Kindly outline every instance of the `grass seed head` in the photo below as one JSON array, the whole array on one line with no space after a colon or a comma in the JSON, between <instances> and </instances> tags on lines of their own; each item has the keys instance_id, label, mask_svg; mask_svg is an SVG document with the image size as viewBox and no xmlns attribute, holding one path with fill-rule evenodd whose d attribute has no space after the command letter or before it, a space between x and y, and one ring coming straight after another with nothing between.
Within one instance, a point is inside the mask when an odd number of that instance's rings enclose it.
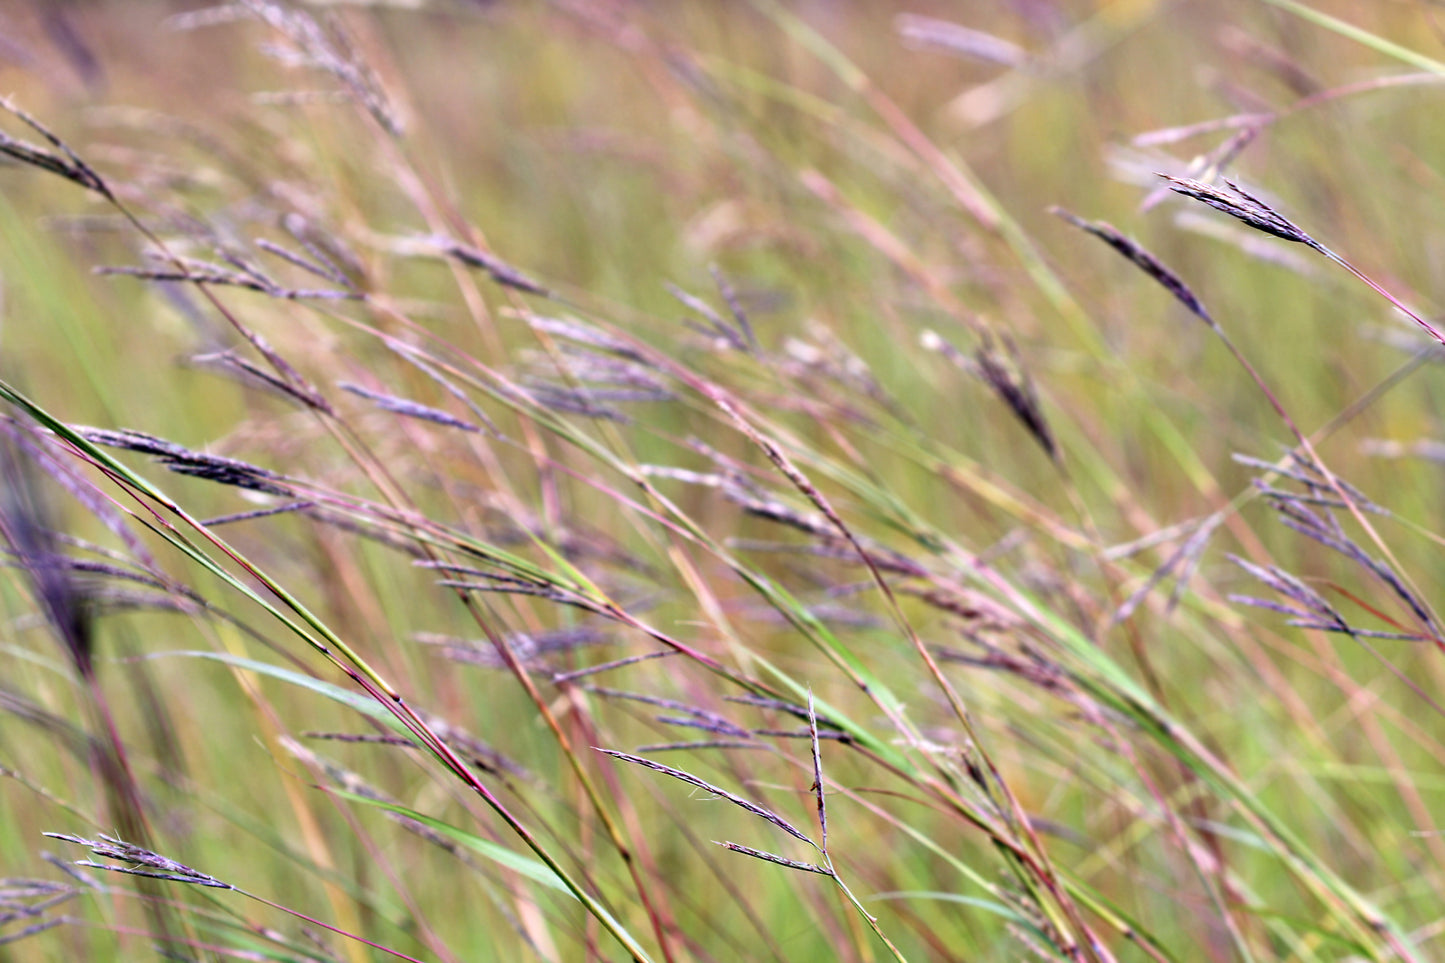
<instances>
[{"instance_id":1,"label":"grass seed head","mask_svg":"<svg viewBox=\"0 0 1445 963\"><path fill-rule=\"evenodd\" d=\"M1225 213L1262 232L1292 242L1301 243L1321 253L1326 253L1324 246L1263 201L1245 191L1234 181L1226 180L1229 190L1224 190L1196 180L1159 173L1169 184L1169 188L1175 192L1194 199Z\"/></svg>"}]
</instances>

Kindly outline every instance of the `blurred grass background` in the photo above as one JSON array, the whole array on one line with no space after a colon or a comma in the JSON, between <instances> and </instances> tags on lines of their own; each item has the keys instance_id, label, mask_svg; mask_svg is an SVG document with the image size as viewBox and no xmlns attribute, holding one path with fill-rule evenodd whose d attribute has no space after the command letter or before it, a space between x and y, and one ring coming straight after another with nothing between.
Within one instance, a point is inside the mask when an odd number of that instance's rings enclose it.
<instances>
[{"instance_id":1,"label":"blurred grass background","mask_svg":"<svg viewBox=\"0 0 1445 963\"><path fill-rule=\"evenodd\" d=\"M1159 171L1180 173L1228 132L1140 146L1141 133L1284 107L1316 93L1418 69L1276 5L1260 2L802 3L493 2L331 7L407 123L406 137L390 143L323 78L267 56L268 29L250 21L176 30L184 4L19 2L0 6L2 87L170 230L192 217L224 244L275 236L289 215L346 240L384 304L481 364L524 374L548 363L506 289L467 286L441 261L396 257L398 238L475 229L510 264L748 398L859 532L904 552L929 548L889 499L967 551L984 554L1024 594L1079 629L1209 745L1324 862L1409 932L1419 959L1440 958L1442 747L1439 646L1381 639L1382 661L1348 638L1287 629L1284 616L1229 603L1229 593L1269 594L1226 558L1231 552L1299 574L1372 628L1409 621L1378 584L1249 501L1217 531L1178 610L1166 611L1170 580L1122 625L1109 617L1181 543L1180 535L1119 561L1108 550L1219 510L1258 474L1231 455L1277 460L1294 438L1215 336L1135 268L1047 212L1053 204L1116 224L1184 276L1306 433L1325 425L1429 345L1378 298L1324 261L1174 197L1141 212ZM140 610L99 620L100 676L144 786L162 851L253 892L425 959L626 958L560 898L535 895L506 870L467 868L372 811L315 791L315 773L276 749L280 733L356 730L356 714L307 690L166 650L265 653L227 622ZM68 423L135 429L351 490L367 481L305 413L178 360L236 339L193 294L89 270L141 261L142 243L71 183L0 168L0 372ZM1132 760L1069 701L974 665L949 667L1023 807L1049 826L1047 851L1178 958L1340 959L1371 954L1339 936L1306 889L1178 759L1137 763L1213 855L1182 855ZM425 513L472 532L586 530L640 559L619 591L650 605L645 620L746 668L737 640L831 702L850 704L852 688L714 557L693 559L723 615L706 607L656 529L616 505L619 476L553 437L482 456L339 392L333 400ZM234 532L234 543L289 587L423 708L469 729L533 772L527 816L587 854L598 830L534 706L507 672L449 663L416 634L477 635L462 609L388 547L286 516ZM1428 317L1444 265L1439 75L1286 114L1249 144L1229 171ZM610 776L631 799L677 921L679 959L875 959L884 952L814 879L711 848L711 839L757 840L756 822L639 770ZM1033 944L984 887L1004 874L986 836L900 799L890 776L823 744L839 790L830 827L860 895L927 893L866 903L908 958L1017 959ZM6 573L1 763L24 778L4 781L0 865L7 876L46 876L41 832L111 832L86 754L62 751L64 726L90 723L21 574ZM1401 570L1430 598L1440 583L1440 465L1426 457L1382 457L1440 436L1433 359L1317 444L1330 470L1394 513L1376 522ZM227 292L226 303L320 386L346 380L442 404L446 396L347 317L401 337L407 329L374 305L306 307ZM868 579L861 567L759 553L755 570L838 608L836 631L944 745L958 738L877 593L826 591ZM690 436L766 475L768 461L705 402L638 405L621 431L630 460L711 471ZM87 896L64 908L68 924L1 948L6 959L148 959L133 899ZM926 330L972 351L980 322L1014 340L1063 453L1054 464L986 385L923 343ZM466 797L394 749L316 744L409 806L511 844ZM668 282L716 303L710 264L737 285L773 367L720 355L682 328ZM1445 58L1445 15L1431 3L1310 3L1427 58ZM284 929L276 958L380 958L223 895L242 926L203 925L197 943L255 949L255 926ZM584 746L663 741L646 706L580 707L589 696L548 691ZM1029 55L1015 68L905 42L902 14L942 17L1016 44ZM769 793L799 821L811 811L805 771L698 753L715 781ZM658 483L716 538L776 538L776 529L703 487ZM134 463L201 518L249 508L235 491ZM930 647L967 647L972 629L939 608L904 599L908 620ZM722 705L703 677L647 668L627 685L694 704ZM1226 900L1249 926L1233 940L1188 868L1227 862ZM570 614L518 603L497 618L519 632L577 624ZM615 858L594 867L616 913L645 933ZM866 804L894 812L979 875L972 881ZM110 544L100 524L57 495L64 530ZM199 593L264 624L209 575L183 570ZM922 157L875 106L881 99L941 153ZM848 58L849 71L810 50L792 16ZM1123 960L1155 955L1111 931L1108 951ZM509 436L526 437L524 415L487 405ZM869 499L838 479L845 468L888 497ZM621 633L605 658L642 652L638 635ZM848 383L817 359L852 359ZM602 660L586 650L562 657L568 668ZM976 190L984 222L959 202ZM857 720L888 729L866 704Z\"/></svg>"}]
</instances>

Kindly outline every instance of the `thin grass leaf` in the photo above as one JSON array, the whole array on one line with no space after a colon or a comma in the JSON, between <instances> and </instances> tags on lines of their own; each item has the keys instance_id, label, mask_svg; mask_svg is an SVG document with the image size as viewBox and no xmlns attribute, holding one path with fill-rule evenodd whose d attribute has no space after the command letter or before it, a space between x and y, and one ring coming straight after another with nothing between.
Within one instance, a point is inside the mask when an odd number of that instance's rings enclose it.
<instances>
[{"instance_id":1,"label":"thin grass leaf","mask_svg":"<svg viewBox=\"0 0 1445 963\"><path fill-rule=\"evenodd\" d=\"M1437 75L1445 75L1445 64L1387 39L1317 10L1295 0L1263 0L1268 4L1287 10L1306 20L1416 68Z\"/></svg>"}]
</instances>

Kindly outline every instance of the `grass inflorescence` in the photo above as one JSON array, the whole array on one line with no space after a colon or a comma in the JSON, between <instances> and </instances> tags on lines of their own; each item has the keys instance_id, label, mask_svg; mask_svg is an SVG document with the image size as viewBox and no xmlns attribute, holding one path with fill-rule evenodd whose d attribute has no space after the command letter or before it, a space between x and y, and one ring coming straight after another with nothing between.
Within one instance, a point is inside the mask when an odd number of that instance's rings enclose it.
<instances>
[{"instance_id":1,"label":"grass inflorescence","mask_svg":"<svg viewBox=\"0 0 1445 963\"><path fill-rule=\"evenodd\" d=\"M883 3L818 15L783 4L416 3L410 10L248 0L166 16L154 5L38 9L0 129L0 267L6 293L0 375L0 608L4 615L0 948L33 959L722 959L1427 960L1441 955L1445 877L1440 532L1432 379L1440 353L1427 258L1440 233L1438 134L1378 105L1439 96L1428 28L1392 41L1401 17L1350 25L1287 0L1273 13L1203 4L977 4L963 24Z\"/></svg>"}]
</instances>

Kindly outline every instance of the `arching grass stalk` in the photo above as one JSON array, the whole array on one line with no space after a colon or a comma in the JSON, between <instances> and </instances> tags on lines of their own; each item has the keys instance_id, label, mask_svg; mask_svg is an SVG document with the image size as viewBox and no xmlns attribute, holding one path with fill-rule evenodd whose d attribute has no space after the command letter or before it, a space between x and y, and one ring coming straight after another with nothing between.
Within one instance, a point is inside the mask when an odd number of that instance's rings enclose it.
<instances>
[{"instance_id":1,"label":"arching grass stalk","mask_svg":"<svg viewBox=\"0 0 1445 963\"><path fill-rule=\"evenodd\" d=\"M638 962L652 959L627 929L591 896L467 765L419 716L399 691L287 589L195 518L165 493L6 382L0 380L0 398L22 410L132 495L153 518L152 529L183 553L276 617L279 621L388 709L431 755L478 795L557 876L568 890ZM259 582L299 619L299 623L261 595L196 545L165 516L167 512L211 544Z\"/></svg>"}]
</instances>

